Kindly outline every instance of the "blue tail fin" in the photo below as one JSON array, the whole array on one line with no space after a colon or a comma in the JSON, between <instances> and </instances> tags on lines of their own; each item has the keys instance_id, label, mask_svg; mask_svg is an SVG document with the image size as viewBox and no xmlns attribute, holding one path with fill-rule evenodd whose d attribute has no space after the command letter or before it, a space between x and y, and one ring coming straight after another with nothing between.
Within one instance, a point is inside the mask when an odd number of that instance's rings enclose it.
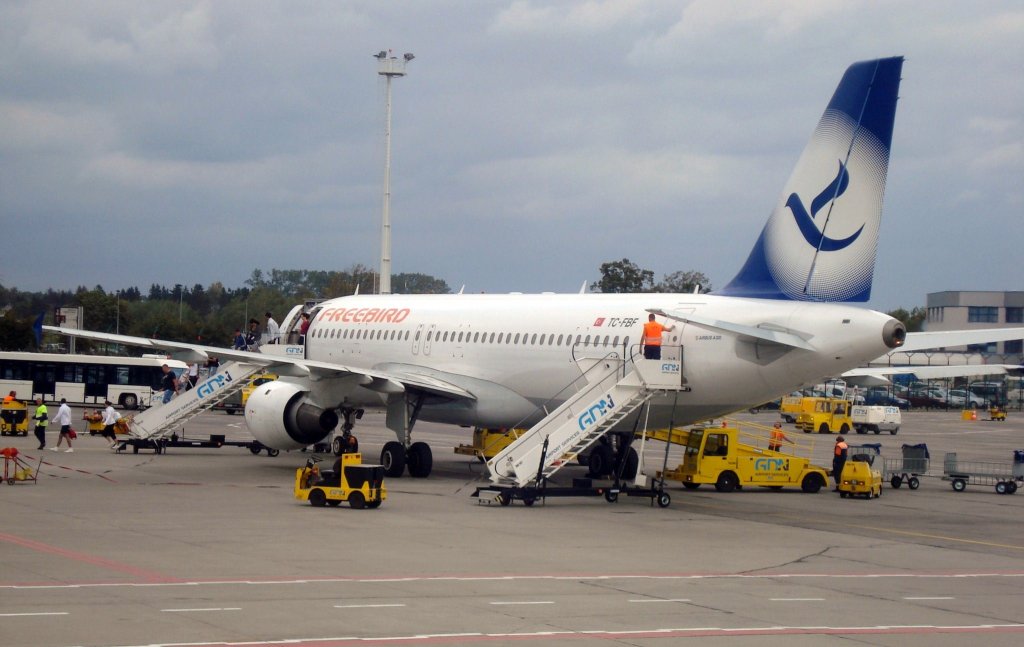
<instances>
[{"instance_id":1,"label":"blue tail fin","mask_svg":"<svg viewBox=\"0 0 1024 647\"><path fill-rule=\"evenodd\" d=\"M870 297L885 182L903 57L896 57L855 63L847 69L760 236L738 275L718 295L818 301L867 301Z\"/></svg>"}]
</instances>

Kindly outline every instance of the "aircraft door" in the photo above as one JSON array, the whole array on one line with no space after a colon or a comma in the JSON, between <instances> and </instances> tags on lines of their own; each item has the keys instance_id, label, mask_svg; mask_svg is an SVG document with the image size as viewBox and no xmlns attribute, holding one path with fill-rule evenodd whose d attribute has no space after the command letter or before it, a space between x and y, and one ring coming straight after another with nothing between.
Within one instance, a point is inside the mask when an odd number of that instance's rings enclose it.
<instances>
[{"instance_id":1,"label":"aircraft door","mask_svg":"<svg viewBox=\"0 0 1024 647\"><path fill-rule=\"evenodd\" d=\"M425 356L429 356L431 351L431 342L433 337L436 333L436 324L430 324L429 328L426 335L423 345L423 353Z\"/></svg>"},{"instance_id":2,"label":"aircraft door","mask_svg":"<svg viewBox=\"0 0 1024 647\"><path fill-rule=\"evenodd\" d=\"M420 347L420 339L423 334L424 324L419 324L416 329L413 335L412 352L413 355L418 355Z\"/></svg>"}]
</instances>

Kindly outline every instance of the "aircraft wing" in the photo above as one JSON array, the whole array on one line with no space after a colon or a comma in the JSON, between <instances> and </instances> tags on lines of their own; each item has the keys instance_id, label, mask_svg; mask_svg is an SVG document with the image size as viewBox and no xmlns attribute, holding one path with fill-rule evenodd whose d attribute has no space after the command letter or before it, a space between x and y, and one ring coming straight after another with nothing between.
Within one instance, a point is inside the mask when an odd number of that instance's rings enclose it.
<instances>
[{"instance_id":1,"label":"aircraft wing","mask_svg":"<svg viewBox=\"0 0 1024 647\"><path fill-rule=\"evenodd\" d=\"M430 376L389 371L366 370L329 362L310 360L303 358L259 353L170 341L49 326L42 326L43 330L64 335L167 352L184 361L205 361L210 355L223 359L258 365L273 373L295 377L307 377L313 380L350 375L363 376L362 386L379 392L399 392L404 389L418 390L459 399L476 399L473 394L458 386Z\"/></svg>"},{"instance_id":2,"label":"aircraft wing","mask_svg":"<svg viewBox=\"0 0 1024 647\"><path fill-rule=\"evenodd\" d=\"M921 350L960 346L1012 340L1024 339L1024 327L925 332L908 333L904 344L893 352L908 352Z\"/></svg>"},{"instance_id":3,"label":"aircraft wing","mask_svg":"<svg viewBox=\"0 0 1024 647\"><path fill-rule=\"evenodd\" d=\"M974 365L910 366L876 367L869 367L853 369L842 374L843 378L887 378L893 375L914 375L921 379L935 379L967 376L1005 374L1009 372L1022 369L1020 365L1006 364L978 364Z\"/></svg>"}]
</instances>

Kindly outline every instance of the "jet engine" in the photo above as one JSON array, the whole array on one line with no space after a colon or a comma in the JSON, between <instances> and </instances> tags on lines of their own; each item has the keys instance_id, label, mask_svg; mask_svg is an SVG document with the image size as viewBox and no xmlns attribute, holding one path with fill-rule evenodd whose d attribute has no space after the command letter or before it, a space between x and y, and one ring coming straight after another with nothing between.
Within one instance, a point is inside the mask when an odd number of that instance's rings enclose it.
<instances>
[{"instance_id":1,"label":"jet engine","mask_svg":"<svg viewBox=\"0 0 1024 647\"><path fill-rule=\"evenodd\" d=\"M270 448L284 450L298 449L321 441L338 425L339 419L335 411L313 404L308 397L308 392L293 383L274 381L265 383L254 389L246 401L245 416L247 426L255 439Z\"/></svg>"}]
</instances>

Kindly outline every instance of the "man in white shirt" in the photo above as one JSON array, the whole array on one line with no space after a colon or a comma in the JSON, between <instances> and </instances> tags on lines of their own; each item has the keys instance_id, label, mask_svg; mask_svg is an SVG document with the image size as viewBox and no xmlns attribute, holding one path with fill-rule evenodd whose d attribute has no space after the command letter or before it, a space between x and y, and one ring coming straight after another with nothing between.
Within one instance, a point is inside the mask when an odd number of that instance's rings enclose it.
<instances>
[{"instance_id":1,"label":"man in white shirt","mask_svg":"<svg viewBox=\"0 0 1024 647\"><path fill-rule=\"evenodd\" d=\"M102 435L110 441L110 447L114 449L117 445L115 425L121 416L114 408L111 402L108 399L105 403L106 407L103 413L103 420L104 428Z\"/></svg>"},{"instance_id":2,"label":"man in white shirt","mask_svg":"<svg viewBox=\"0 0 1024 647\"><path fill-rule=\"evenodd\" d=\"M278 323L273 318L271 312L267 311L265 315L267 319L266 330L268 339L266 343L275 344L279 343L280 333L280 328Z\"/></svg>"},{"instance_id":3,"label":"man in white shirt","mask_svg":"<svg viewBox=\"0 0 1024 647\"><path fill-rule=\"evenodd\" d=\"M198 381L199 375L199 368L197 362L192 362L188 367L188 380L186 389L190 390L195 387Z\"/></svg>"},{"instance_id":4,"label":"man in white shirt","mask_svg":"<svg viewBox=\"0 0 1024 647\"><path fill-rule=\"evenodd\" d=\"M60 425L60 430L58 440L55 447L51 447L51 451L57 451L62 441L67 441L67 446L66 453L73 452L70 434L71 426L71 410L63 397L60 402L60 406L54 418L55 423Z\"/></svg>"}]
</instances>

